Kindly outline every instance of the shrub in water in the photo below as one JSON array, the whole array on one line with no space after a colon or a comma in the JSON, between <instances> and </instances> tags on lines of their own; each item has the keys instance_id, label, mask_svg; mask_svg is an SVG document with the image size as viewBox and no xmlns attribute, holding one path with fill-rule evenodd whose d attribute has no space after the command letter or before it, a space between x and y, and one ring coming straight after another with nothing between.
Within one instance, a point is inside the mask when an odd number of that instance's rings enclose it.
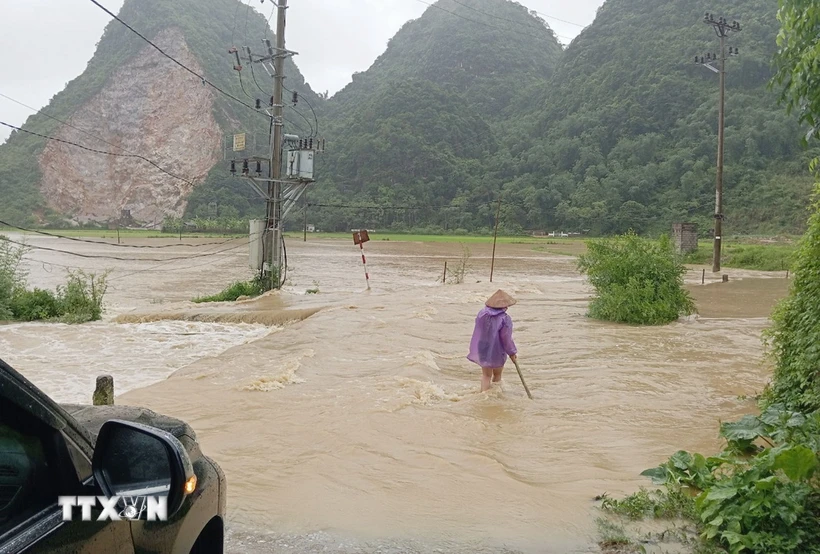
<instances>
[{"instance_id":1,"label":"shrub in water","mask_svg":"<svg viewBox=\"0 0 820 554\"><path fill-rule=\"evenodd\" d=\"M32 321L50 319L58 317L62 315L60 301L51 291L34 288L34 290L25 290L21 289L16 292L13 297L10 304L10 308L14 319L22 321Z\"/></svg>"},{"instance_id":2,"label":"shrub in water","mask_svg":"<svg viewBox=\"0 0 820 554\"><path fill-rule=\"evenodd\" d=\"M265 291L263 281L258 278L251 281L243 282L234 282L221 292L215 295L195 298L191 301L197 303L235 301L242 296L253 297L261 295Z\"/></svg>"},{"instance_id":3,"label":"shrub in water","mask_svg":"<svg viewBox=\"0 0 820 554\"><path fill-rule=\"evenodd\" d=\"M686 269L674 252L668 237L663 237L657 242L645 240L630 232L622 236L588 241L588 253L580 257L578 267L586 275L597 292L589 307L589 317L610 321L644 325L655 325L668 323L676 320L682 315L690 315L696 310L689 294L683 287L683 279Z\"/></svg>"},{"instance_id":4,"label":"shrub in water","mask_svg":"<svg viewBox=\"0 0 820 554\"><path fill-rule=\"evenodd\" d=\"M100 276L93 274L88 274L82 271L68 272L68 282L57 289L57 295L60 305L61 318L68 323L81 323L100 320L103 309L103 298L107 289L107 273Z\"/></svg>"},{"instance_id":5,"label":"shrub in water","mask_svg":"<svg viewBox=\"0 0 820 554\"><path fill-rule=\"evenodd\" d=\"M13 315L11 308L12 299L18 290L25 287L26 275L21 266L21 261L27 248L23 246L17 246L7 240L6 236L0 235L0 320L12 319Z\"/></svg>"}]
</instances>

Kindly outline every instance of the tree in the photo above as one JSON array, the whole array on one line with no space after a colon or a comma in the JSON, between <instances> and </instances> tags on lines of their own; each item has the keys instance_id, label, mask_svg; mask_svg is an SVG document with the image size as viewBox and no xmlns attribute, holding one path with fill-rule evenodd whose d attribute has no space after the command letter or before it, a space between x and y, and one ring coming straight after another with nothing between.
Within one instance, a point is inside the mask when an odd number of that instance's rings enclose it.
<instances>
[{"instance_id":1,"label":"tree","mask_svg":"<svg viewBox=\"0 0 820 554\"><path fill-rule=\"evenodd\" d=\"M774 324L768 336L776 364L773 382L767 393L766 401L770 404L781 402L787 406L800 410L811 411L820 409L820 381L816 372L820 364L820 350L817 346L817 338L820 333L820 183L815 189L814 213L809 222L809 227L801 242L794 267L795 277L788 297L779 305L773 317ZM811 127L805 139L820 139L820 75L816 69L820 61L820 6L811 0L781 0L778 16L783 28L778 36L777 71L774 82L784 87L781 98L789 110L798 110L802 121ZM810 165L817 172L819 162L816 158Z\"/></svg>"},{"instance_id":2,"label":"tree","mask_svg":"<svg viewBox=\"0 0 820 554\"><path fill-rule=\"evenodd\" d=\"M801 123L809 124L810 130L806 138L820 138L820 72L816 71L820 59L820 4L812 0L779 0L780 9L777 16L782 28L777 36L778 50L775 57L776 72L773 82L784 87L780 98L786 105L789 112L797 110Z\"/></svg>"}]
</instances>

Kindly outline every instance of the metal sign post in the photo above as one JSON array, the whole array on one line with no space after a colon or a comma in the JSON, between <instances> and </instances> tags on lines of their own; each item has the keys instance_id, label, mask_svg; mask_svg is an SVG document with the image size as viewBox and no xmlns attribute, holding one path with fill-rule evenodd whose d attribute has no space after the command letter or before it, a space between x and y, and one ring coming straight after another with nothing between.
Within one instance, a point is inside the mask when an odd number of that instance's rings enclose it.
<instances>
[{"instance_id":1,"label":"metal sign post","mask_svg":"<svg viewBox=\"0 0 820 554\"><path fill-rule=\"evenodd\" d=\"M365 254L363 248L363 243L370 241L367 229L353 232L354 245L359 245L360 247L363 265L365 273L367 285L367 289L370 290L369 279L369 275L366 264L366 259Z\"/></svg>"}]
</instances>

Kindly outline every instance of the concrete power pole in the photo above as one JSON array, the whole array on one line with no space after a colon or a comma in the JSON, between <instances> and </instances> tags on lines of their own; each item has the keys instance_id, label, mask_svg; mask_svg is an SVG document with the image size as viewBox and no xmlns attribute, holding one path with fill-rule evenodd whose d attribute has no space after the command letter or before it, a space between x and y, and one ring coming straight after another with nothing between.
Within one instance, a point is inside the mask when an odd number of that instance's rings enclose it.
<instances>
[{"instance_id":1,"label":"concrete power pole","mask_svg":"<svg viewBox=\"0 0 820 554\"><path fill-rule=\"evenodd\" d=\"M727 60L726 42L730 32L739 32L742 26L736 21L730 23L724 17L715 18L714 14L706 13L703 22L713 27L720 42L720 54L708 54L704 57L696 57L696 62L719 74L720 79L717 165L715 217L715 228L713 262L713 272L718 273L721 269L722 231L722 223L724 218L723 209L723 181L724 159L724 134L726 58ZM729 47L728 56L738 55L738 49ZM713 64L718 63L717 69Z\"/></svg>"},{"instance_id":2,"label":"concrete power pole","mask_svg":"<svg viewBox=\"0 0 820 554\"><path fill-rule=\"evenodd\" d=\"M278 289L282 286L288 263L283 258L283 222L305 192L310 184L314 183L314 155L325 150L325 140L312 136L306 138L284 133L284 97L285 59L298 53L285 49L285 33L287 0L278 0L278 12L275 47L265 38L262 42L267 46L267 55L254 56L249 47L245 47L252 72L254 64L259 64L273 79L273 95L270 99L270 106L263 109L271 126L269 144L265 145L252 134L250 142L246 141L246 133L235 133L225 142L226 156L230 161L230 171L233 176L237 175L237 162L242 164L241 177L247 180L255 192L266 201L266 221L251 225L251 243L250 262L252 268L260 271L268 289ZM235 70L241 73L243 68L236 47L230 47L229 52L236 60ZM268 178L262 178L262 164L269 161ZM262 101L257 98L255 102L257 111L262 110ZM283 170L285 150L287 153L287 174ZM250 162L255 163L256 175L251 175ZM294 106L299 94L293 90Z\"/></svg>"},{"instance_id":3,"label":"concrete power pole","mask_svg":"<svg viewBox=\"0 0 820 554\"><path fill-rule=\"evenodd\" d=\"M273 115L273 133L271 145L270 181L268 185L268 194L266 214L266 252L270 266L269 276L272 289L280 289L283 271L282 248L282 184L281 173L282 167L283 111L284 63L289 54L285 49L285 33L287 0L279 0L276 35L276 46L274 56L274 82L272 107Z\"/></svg>"}]
</instances>

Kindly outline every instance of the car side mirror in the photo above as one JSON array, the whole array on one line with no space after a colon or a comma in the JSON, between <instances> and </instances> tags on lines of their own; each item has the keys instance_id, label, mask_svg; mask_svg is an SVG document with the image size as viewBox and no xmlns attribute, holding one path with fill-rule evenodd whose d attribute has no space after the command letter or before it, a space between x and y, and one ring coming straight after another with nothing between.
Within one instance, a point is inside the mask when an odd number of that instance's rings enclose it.
<instances>
[{"instance_id":1,"label":"car side mirror","mask_svg":"<svg viewBox=\"0 0 820 554\"><path fill-rule=\"evenodd\" d=\"M104 423L99 432L93 456L92 467L95 480L106 497L121 497L122 518L131 519L151 518L152 514L161 519L172 517L180 508L186 496L196 489L196 478L191 461L184 447L178 439L168 432L142 424L114 419Z\"/></svg>"}]
</instances>

